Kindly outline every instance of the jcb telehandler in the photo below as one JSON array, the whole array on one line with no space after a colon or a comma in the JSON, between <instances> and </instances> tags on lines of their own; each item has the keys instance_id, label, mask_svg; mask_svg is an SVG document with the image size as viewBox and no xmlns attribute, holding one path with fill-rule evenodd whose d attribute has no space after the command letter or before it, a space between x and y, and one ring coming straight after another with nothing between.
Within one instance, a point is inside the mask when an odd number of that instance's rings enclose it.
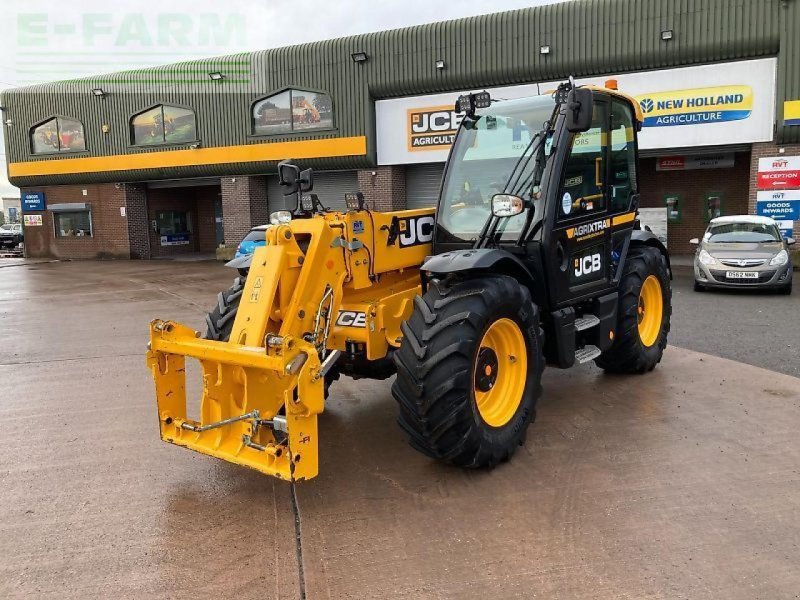
<instances>
[{"instance_id":1,"label":"jcb telehandler","mask_svg":"<svg viewBox=\"0 0 800 600\"><path fill-rule=\"evenodd\" d=\"M360 194L347 195L347 212L327 212L312 193L313 175L287 162L280 166L280 181L297 200L297 210L272 213L266 246L257 249L248 263L231 265L250 270L219 296L216 308L207 316L207 336L172 321L153 320L147 361L155 380L161 436L163 440L288 480L312 479L318 472L318 425L330 383L341 373L354 377L383 378L398 375L391 389L399 405L399 420L413 447L430 456L468 467L492 466L512 456L534 418L545 362L563 369L593 360L605 371L641 374L656 367L667 341L671 310L669 256L659 239L638 225L637 133L643 118L638 103L610 82L604 87L575 87L571 80L549 95L493 103L486 92L461 96L456 107L463 117L446 166L437 209L381 213L369 210ZM185 358L198 359L204 378L199 421L186 418Z\"/></svg>"}]
</instances>

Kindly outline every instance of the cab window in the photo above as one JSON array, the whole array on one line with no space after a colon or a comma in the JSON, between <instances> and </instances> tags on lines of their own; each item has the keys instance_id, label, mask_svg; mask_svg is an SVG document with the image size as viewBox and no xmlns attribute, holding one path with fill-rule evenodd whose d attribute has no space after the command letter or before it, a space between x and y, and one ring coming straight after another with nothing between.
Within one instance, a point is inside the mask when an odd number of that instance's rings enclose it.
<instances>
[{"instance_id":1,"label":"cab window","mask_svg":"<svg viewBox=\"0 0 800 600\"><path fill-rule=\"evenodd\" d=\"M558 216L559 220L568 220L604 211L606 207L605 187L606 167L606 147L608 135L608 108L606 102L595 102L591 126L588 131L574 135L564 173L561 191L559 197Z\"/></svg>"},{"instance_id":2,"label":"cab window","mask_svg":"<svg viewBox=\"0 0 800 600\"><path fill-rule=\"evenodd\" d=\"M612 212L622 212L629 209L632 195L637 193L636 186L636 164L635 131L631 108L616 100L612 102L611 119L611 177L609 189L611 208Z\"/></svg>"}]
</instances>

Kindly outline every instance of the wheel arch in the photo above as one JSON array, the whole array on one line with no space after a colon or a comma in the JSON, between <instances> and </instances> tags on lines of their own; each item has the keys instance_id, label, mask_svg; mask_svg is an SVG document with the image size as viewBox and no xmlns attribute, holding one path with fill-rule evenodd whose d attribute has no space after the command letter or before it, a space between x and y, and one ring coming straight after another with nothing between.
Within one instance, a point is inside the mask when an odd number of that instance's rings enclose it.
<instances>
[{"instance_id":1,"label":"wheel arch","mask_svg":"<svg viewBox=\"0 0 800 600\"><path fill-rule=\"evenodd\" d=\"M534 298L536 289L534 276L525 264L516 256L505 250L496 248L494 249L475 249L451 251L428 258L421 267L421 271L430 275L467 274L471 272L480 273L489 272L493 274L506 275L515 279L526 287Z\"/></svg>"},{"instance_id":2,"label":"wheel arch","mask_svg":"<svg viewBox=\"0 0 800 600\"><path fill-rule=\"evenodd\" d=\"M650 247L659 251L664 257L666 262L670 280L673 280L673 272L671 266L669 253L666 247L656 235L649 231L643 230L633 230L630 242L630 248L639 247Z\"/></svg>"}]
</instances>

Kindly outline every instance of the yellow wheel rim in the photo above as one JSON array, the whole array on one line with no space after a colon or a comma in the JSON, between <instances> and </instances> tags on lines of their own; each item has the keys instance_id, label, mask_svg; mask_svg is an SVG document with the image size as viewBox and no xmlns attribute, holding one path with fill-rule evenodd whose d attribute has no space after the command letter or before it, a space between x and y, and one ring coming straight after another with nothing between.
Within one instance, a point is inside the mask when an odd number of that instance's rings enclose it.
<instances>
[{"instance_id":1,"label":"yellow wheel rim","mask_svg":"<svg viewBox=\"0 0 800 600\"><path fill-rule=\"evenodd\" d=\"M649 275L645 280L640 291L638 305L638 330L640 339L643 345L647 347L651 347L656 343L661 329L663 313L663 300L661 284L657 277L653 275Z\"/></svg>"},{"instance_id":2,"label":"yellow wheel rim","mask_svg":"<svg viewBox=\"0 0 800 600\"><path fill-rule=\"evenodd\" d=\"M502 427L512 419L521 403L527 376L527 350L524 336L518 325L511 319L501 318L491 324L481 340L475 365L474 386L476 403L480 416L491 427Z\"/></svg>"}]
</instances>

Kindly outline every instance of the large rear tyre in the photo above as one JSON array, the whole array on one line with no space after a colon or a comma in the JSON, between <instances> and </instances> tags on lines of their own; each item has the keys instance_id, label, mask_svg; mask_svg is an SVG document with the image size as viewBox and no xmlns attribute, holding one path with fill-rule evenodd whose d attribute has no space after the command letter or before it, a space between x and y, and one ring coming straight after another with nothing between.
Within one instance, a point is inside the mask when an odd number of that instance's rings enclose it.
<instances>
[{"instance_id":1,"label":"large rear tyre","mask_svg":"<svg viewBox=\"0 0 800 600\"><path fill-rule=\"evenodd\" d=\"M217 304L212 311L207 314L206 319L207 328L205 339L229 342L236 314L238 310L246 279L245 277L237 277L229 289L218 294ZM328 398L330 385L340 377L339 367L333 366L325 376L324 397Z\"/></svg>"},{"instance_id":2,"label":"large rear tyre","mask_svg":"<svg viewBox=\"0 0 800 600\"><path fill-rule=\"evenodd\" d=\"M424 296L415 298L415 308L409 320L401 326L404 335L400 348L393 354L398 374L391 390L400 407L399 423L409 436L411 445L428 456L466 467L490 467L509 459L524 439L527 428L534 419L536 403L541 393L541 377L544 364L538 308L532 303L529 291L509 276L491 275L449 283L433 281Z\"/></svg>"},{"instance_id":3,"label":"large rear tyre","mask_svg":"<svg viewBox=\"0 0 800 600\"><path fill-rule=\"evenodd\" d=\"M661 360L670 328L671 306L671 291L669 273L665 257L657 250L646 247L631 248L625 263L625 270L619 286L619 302L615 338L612 346L596 359L596 364L608 372L628 374L650 372Z\"/></svg>"}]
</instances>

